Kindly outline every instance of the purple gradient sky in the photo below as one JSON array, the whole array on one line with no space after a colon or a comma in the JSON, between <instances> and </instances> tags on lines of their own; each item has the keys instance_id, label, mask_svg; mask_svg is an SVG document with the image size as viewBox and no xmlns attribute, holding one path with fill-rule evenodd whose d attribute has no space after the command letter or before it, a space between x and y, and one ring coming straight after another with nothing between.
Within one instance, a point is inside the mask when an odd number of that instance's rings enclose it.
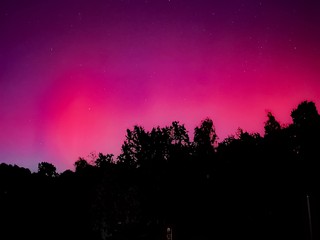
<instances>
[{"instance_id":1,"label":"purple gradient sky","mask_svg":"<svg viewBox=\"0 0 320 240\"><path fill-rule=\"evenodd\" d=\"M175 120L185 124L192 138L194 128L204 117L212 117L221 141L240 127L251 132L263 132L263 123L266 119L266 110L271 110L281 123L290 123L290 112L301 100L310 100L320 105L320 23L320 1L277 1L229 0L225 1L179 0L110 0L100 1L90 0L32 1L1 0L0 5L0 162L12 163L35 170L39 161L51 162L61 171L73 168L73 164L80 155L86 157L91 151L119 154L126 130L136 124L142 125L148 130L157 125L164 126Z\"/></svg>"}]
</instances>

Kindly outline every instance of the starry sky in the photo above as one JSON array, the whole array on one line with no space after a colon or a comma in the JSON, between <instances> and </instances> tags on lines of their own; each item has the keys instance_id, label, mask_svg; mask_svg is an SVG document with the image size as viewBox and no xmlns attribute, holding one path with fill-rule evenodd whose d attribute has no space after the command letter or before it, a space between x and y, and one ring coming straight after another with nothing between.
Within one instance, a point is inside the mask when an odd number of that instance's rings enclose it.
<instances>
[{"instance_id":1,"label":"starry sky","mask_svg":"<svg viewBox=\"0 0 320 240\"><path fill-rule=\"evenodd\" d=\"M92 152L112 153L118 156L127 129L137 124L143 126L148 130L155 126L165 126L176 120L184 123L192 139L194 127L207 117L212 118L220 140L236 132L238 126L248 131L263 133L263 125L266 120L266 111L271 111L281 123L290 123L290 112L303 100L314 101L319 109L320 103L320 1L270 0L228 0L224 1L206 0L43 0L0 0L0 162L10 163L36 170L38 162L45 161L53 163L59 172L72 168L79 156L86 157Z\"/></svg>"}]
</instances>

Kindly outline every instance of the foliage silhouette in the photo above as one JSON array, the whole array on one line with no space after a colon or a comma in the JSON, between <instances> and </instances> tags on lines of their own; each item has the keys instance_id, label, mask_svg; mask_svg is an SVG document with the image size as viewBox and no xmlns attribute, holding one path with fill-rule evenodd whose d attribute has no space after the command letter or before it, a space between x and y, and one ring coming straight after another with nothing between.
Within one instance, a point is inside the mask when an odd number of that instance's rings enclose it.
<instances>
[{"instance_id":1,"label":"foliage silhouette","mask_svg":"<svg viewBox=\"0 0 320 240\"><path fill-rule=\"evenodd\" d=\"M319 232L315 226L319 225L319 208L318 204L320 197L319 178L320 116L313 102L303 101L291 113L292 123L286 126L280 124L271 112L267 113L263 136L257 133L250 133L239 128L235 134L219 142L213 122L210 118L204 119L194 130L193 142L191 140L185 126L176 121L169 126L155 127L148 131L139 125L127 130L125 140L121 148L121 154L116 158L111 154L91 154L89 160L81 157L74 163L75 171L67 170L58 175L54 165L47 162L39 162L37 174L15 165L0 164L0 239L18 239L22 238L43 239L119 239L165 239L167 226L173 228L173 239L233 239L237 238L254 239L310 239L306 195L310 197L312 223L313 227L313 239L319 239Z\"/></svg>"},{"instance_id":2,"label":"foliage silhouette","mask_svg":"<svg viewBox=\"0 0 320 240\"><path fill-rule=\"evenodd\" d=\"M49 177L57 177L58 175L56 171L56 167L52 164L47 162L42 162L38 164L38 174Z\"/></svg>"}]
</instances>

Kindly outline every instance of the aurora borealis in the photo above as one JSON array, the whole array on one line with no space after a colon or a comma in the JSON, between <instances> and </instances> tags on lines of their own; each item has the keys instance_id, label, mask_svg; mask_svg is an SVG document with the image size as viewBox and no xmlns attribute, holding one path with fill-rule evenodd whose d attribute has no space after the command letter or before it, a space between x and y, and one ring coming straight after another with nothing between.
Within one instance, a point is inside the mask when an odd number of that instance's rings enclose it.
<instances>
[{"instance_id":1,"label":"aurora borealis","mask_svg":"<svg viewBox=\"0 0 320 240\"><path fill-rule=\"evenodd\" d=\"M79 156L87 156L91 151L119 154L126 130L137 124L149 129L155 126L165 126L176 120L186 125L191 137L195 126L206 117L212 118L220 140L235 132L240 127L250 132L263 132L263 123L266 119L266 111L270 110L281 123L289 123L291 110L304 100L314 101L319 109L320 103L320 26L320 1L296 1L282 0L278 1L230 0L225 1L183 0L102 0L31 1L5 0L0 2L0 132L0 162L16 164L35 169L38 162L45 161L54 163L59 171L70 169Z\"/></svg>"}]
</instances>

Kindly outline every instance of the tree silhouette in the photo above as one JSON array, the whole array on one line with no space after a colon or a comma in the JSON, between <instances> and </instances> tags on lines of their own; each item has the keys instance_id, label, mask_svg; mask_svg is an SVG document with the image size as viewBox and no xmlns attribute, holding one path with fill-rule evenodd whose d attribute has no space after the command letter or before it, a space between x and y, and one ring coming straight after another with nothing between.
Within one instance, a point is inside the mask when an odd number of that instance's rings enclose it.
<instances>
[{"instance_id":1,"label":"tree silhouette","mask_svg":"<svg viewBox=\"0 0 320 240\"><path fill-rule=\"evenodd\" d=\"M300 103L296 109L292 110L291 114L292 120L293 118L293 123L296 127L301 128L307 129L309 130L313 128L317 128L319 124L320 118L319 120L319 115L314 102L302 101L304 102Z\"/></svg>"},{"instance_id":2,"label":"tree silhouette","mask_svg":"<svg viewBox=\"0 0 320 240\"><path fill-rule=\"evenodd\" d=\"M119 162L129 167L139 167L144 160L145 160L148 149L149 141L148 143L149 138L149 134L145 131L143 127L139 126L134 126L134 129L132 130L127 129L126 139L121 147L122 151L118 158Z\"/></svg>"},{"instance_id":3,"label":"tree silhouette","mask_svg":"<svg viewBox=\"0 0 320 240\"><path fill-rule=\"evenodd\" d=\"M109 154L105 155L101 153L99 153L98 157L94 162L96 167L101 168L106 168L110 166L112 164L114 164L113 156L114 156L113 154Z\"/></svg>"},{"instance_id":4,"label":"tree silhouette","mask_svg":"<svg viewBox=\"0 0 320 240\"><path fill-rule=\"evenodd\" d=\"M295 156L296 160L296 172L300 175L299 184L303 189L306 194L313 194L317 191L318 185L315 183L320 180L319 175L319 166L318 162L320 158L320 151L319 153L320 143L319 139L320 133L320 117L314 102L304 101L297 106L297 108L292 110L291 115L293 122L293 124L289 126L291 145L291 149Z\"/></svg>"},{"instance_id":5,"label":"tree silhouette","mask_svg":"<svg viewBox=\"0 0 320 240\"><path fill-rule=\"evenodd\" d=\"M265 132L265 136L268 136L273 135L279 133L281 129L281 125L280 124L275 118L271 112L268 112L267 115L268 119L265 123L264 128Z\"/></svg>"},{"instance_id":6,"label":"tree silhouette","mask_svg":"<svg viewBox=\"0 0 320 240\"><path fill-rule=\"evenodd\" d=\"M174 121L170 127L168 128L171 141L172 144L178 146L188 146L190 143L188 134L184 124L180 124L178 121Z\"/></svg>"},{"instance_id":7,"label":"tree silhouette","mask_svg":"<svg viewBox=\"0 0 320 240\"><path fill-rule=\"evenodd\" d=\"M194 133L194 142L197 147L205 149L209 149L213 147L217 140L217 137L215 129L212 120L208 118L205 118L201 123L200 127L196 127Z\"/></svg>"},{"instance_id":8,"label":"tree silhouette","mask_svg":"<svg viewBox=\"0 0 320 240\"><path fill-rule=\"evenodd\" d=\"M75 169L76 172L80 172L85 170L89 168L91 165L83 158L81 157L74 163Z\"/></svg>"},{"instance_id":9,"label":"tree silhouette","mask_svg":"<svg viewBox=\"0 0 320 240\"><path fill-rule=\"evenodd\" d=\"M74 164L75 171L67 170L58 175L54 165L47 162L39 162L37 174L15 165L0 164L0 219L1 237L7 235L12 239L28 238L37 239L55 239L59 238L74 239L112 240L127 239L164 239L167 227L173 228L174 239L233 239L237 238L256 239L308 239L309 233L308 217L312 216L313 226L319 225L319 210L317 203L320 199L318 162L320 158L320 118L314 102L304 101L291 111L292 124L282 126L272 113L268 111L264 125L264 137L257 133L250 133L240 128L237 132L218 143L218 139L212 119L206 118L194 129L193 142L189 137L188 132L184 125L175 120L170 126L155 127L148 131L139 125L127 130L125 140L121 148L121 153L115 162L113 154L94 153L89 156L90 162L81 156ZM313 239L319 239L318 229L313 227ZM306 206L306 194L311 205Z\"/></svg>"},{"instance_id":10,"label":"tree silhouette","mask_svg":"<svg viewBox=\"0 0 320 240\"><path fill-rule=\"evenodd\" d=\"M38 164L38 174L43 176L52 177L57 177L58 175L56 171L56 167L52 164L47 162L42 162Z\"/></svg>"},{"instance_id":11,"label":"tree silhouette","mask_svg":"<svg viewBox=\"0 0 320 240\"><path fill-rule=\"evenodd\" d=\"M215 151L214 146L217 142L218 137L217 136L214 125L212 120L208 118L207 118L202 121L200 126L195 128L194 133L194 141L193 141L195 149L195 153L197 160L198 161L202 161L202 163L200 163L205 165L201 167L207 170L207 176L208 178L210 174L208 170L213 168L213 163L214 153Z\"/></svg>"}]
</instances>

